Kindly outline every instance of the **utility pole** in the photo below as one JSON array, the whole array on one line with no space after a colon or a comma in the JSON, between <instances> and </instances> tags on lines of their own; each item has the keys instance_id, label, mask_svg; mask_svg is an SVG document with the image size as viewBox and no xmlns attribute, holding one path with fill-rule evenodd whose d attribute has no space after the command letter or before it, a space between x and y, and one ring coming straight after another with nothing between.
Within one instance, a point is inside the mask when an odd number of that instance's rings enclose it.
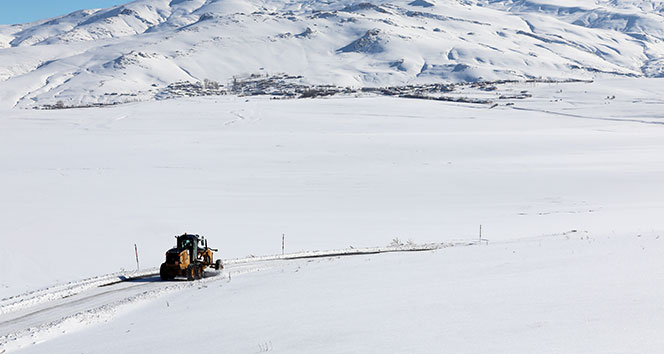
<instances>
[{"instance_id":1,"label":"utility pole","mask_svg":"<svg viewBox=\"0 0 664 354\"><path fill-rule=\"evenodd\" d=\"M480 223L479 230L479 243L481 246L482 238L482 226Z\"/></svg>"},{"instance_id":2,"label":"utility pole","mask_svg":"<svg viewBox=\"0 0 664 354\"><path fill-rule=\"evenodd\" d=\"M285 251L285 234L282 234L282 255L284 255Z\"/></svg>"},{"instance_id":3,"label":"utility pole","mask_svg":"<svg viewBox=\"0 0 664 354\"><path fill-rule=\"evenodd\" d=\"M139 257L138 253L137 246L138 245L134 244L135 248L136 261L137 265L137 271L140 270L139 261Z\"/></svg>"}]
</instances>

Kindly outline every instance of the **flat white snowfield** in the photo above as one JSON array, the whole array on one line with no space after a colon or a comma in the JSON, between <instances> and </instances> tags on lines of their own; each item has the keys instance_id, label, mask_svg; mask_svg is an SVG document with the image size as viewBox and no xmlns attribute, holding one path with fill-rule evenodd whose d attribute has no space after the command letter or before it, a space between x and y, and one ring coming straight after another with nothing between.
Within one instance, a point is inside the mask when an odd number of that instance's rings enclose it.
<instances>
[{"instance_id":1,"label":"flat white snowfield","mask_svg":"<svg viewBox=\"0 0 664 354\"><path fill-rule=\"evenodd\" d=\"M663 328L664 309L658 301L664 260L660 257L664 233L664 118L661 79L619 79L575 84L510 85L500 90L534 95L527 100L499 100L499 107L377 97L277 101L263 98L216 97L139 103L108 108L49 111L7 110L0 112L0 220L4 232L0 254L0 298L46 286L135 267L134 244L138 244L142 268L159 266L176 233L193 232L205 235L224 258L279 253L284 232L287 252L386 245L395 237L420 243L476 239L480 223L490 246L447 249L435 253L282 263L272 271L200 284L198 291L185 290L119 310L125 314L105 324L36 345L21 342L25 349L40 352L117 352L119 347L180 353L190 348L174 324L184 317L191 326L188 333L222 352L337 352L572 353L660 353L664 345L655 334ZM512 242L524 238L544 241ZM478 96L496 93L468 92Z\"/></svg>"}]
</instances>

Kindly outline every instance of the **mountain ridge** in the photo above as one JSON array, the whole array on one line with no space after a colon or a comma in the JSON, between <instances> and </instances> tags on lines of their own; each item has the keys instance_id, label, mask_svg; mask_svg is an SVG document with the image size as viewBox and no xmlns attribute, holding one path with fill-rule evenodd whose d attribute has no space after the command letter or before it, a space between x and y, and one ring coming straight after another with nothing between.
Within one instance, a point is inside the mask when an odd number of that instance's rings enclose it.
<instances>
[{"instance_id":1,"label":"mountain ridge","mask_svg":"<svg viewBox=\"0 0 664 354\"><path fill-rule=\"evenodd\" d=\"M542 79L586 79L601 75L664 77L664 2L631 0L619 1L517 0L401 1L334 1L140 0L105 9L80 10L64 16L18 25L0 26L0 100L4 106L28 108L62 101L69 105L102 104L154 99L160 90L175 82L213 80L224 83L237 76L259 73L281 73L302 76L301 83L352 86L386 86L418 83Z\"/></svg>"}]
</instances>

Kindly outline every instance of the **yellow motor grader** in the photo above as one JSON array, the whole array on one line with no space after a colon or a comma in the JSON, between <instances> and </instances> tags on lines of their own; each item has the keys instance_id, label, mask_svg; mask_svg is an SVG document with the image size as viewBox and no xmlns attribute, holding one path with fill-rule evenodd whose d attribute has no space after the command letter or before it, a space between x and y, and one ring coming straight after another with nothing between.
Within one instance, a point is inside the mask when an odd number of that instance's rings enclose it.
<instances>
[{"instance_id":1,"label":"yellow motor grader","mask_svg":"<svg viewBox=\"0 0 664 354\"><path fill-rule=\"evenodd\" d=\"M177 277L186 277L189 281L203 278L204 270L208 267L212 267L217 270L224 269L220 258L213 262L213 251L218 253L218 249L209 248L206 239L198 235L186 233L176 237L177 243L175 247L166 252L166 259L160 268L160 276L162 280L171 280Z\"/></svg>"}]
</instances>

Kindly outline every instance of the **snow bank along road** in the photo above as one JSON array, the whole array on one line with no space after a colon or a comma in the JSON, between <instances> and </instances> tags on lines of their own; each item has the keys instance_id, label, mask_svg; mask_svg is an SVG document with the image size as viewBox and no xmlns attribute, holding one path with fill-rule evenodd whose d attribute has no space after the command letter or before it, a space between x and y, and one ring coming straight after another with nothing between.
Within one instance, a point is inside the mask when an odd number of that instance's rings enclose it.
<instances>
[{"instance_id":1,"label":"snow bank along road","mask_svg":"<svg viewBox=\"0 0 664 354\"><path fill-rule=\"evenodd\" d=\"M386 247L304 252L280 255L255 257L226 260L224 272L206 271L204 280L193 282L179 280L165 282L160 280L156 269L124 274L111 274L43 289L0 300L0 346L11 346L13 341L19 344L27 337L32 338L47 335L57 330L59 326L72 321L87 322L107 316L119 307L143 300L157 297L161 294L202 286L207 283L235 276L267 269L274 266L276 262L290 260L400 252L430 251L446 247L474 244L470 242L457 242L423 245L398 245Z\"/></svg>"},{"instance_id":2,"label":"snow bank along road","mask_svg":"<svg viewBox=\"0 0 664 354\"><path fill-rule=\"evenodd\" d=\"M75 316L59 325L8 343L5 349L22 353L183 353L202 350L217 353L432 353L493 354L526 353L556 354L637 353L660 354L664 345L664 338L658 334L664 326L664 308L660 299L664 273L662 233L600 235L586 232L570 232L563 234L496 242L481 246L448 248L440 251L394 253L390 254L256 262L230 265L222 275L193 282L168 282L175 289L157 289L159 282L128 282L94 290L98 292L119 289L93 311ZM130 295L141 291L146 301L136 301ZM187 323L184 328L174 323Z\"/></svg>"}]
</instances>

